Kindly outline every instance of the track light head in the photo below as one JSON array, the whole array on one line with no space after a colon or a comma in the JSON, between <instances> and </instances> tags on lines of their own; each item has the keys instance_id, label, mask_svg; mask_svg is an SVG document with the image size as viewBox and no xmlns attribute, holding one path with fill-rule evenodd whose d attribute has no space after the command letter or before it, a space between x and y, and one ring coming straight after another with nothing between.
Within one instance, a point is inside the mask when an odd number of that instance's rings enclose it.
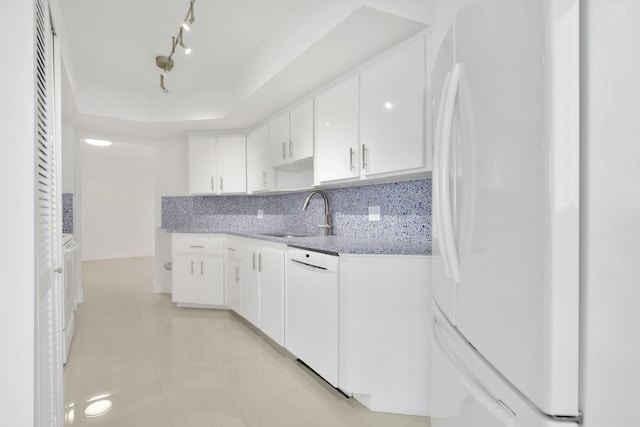
<instances>
[{"instance_id":1,"label":"track light head","mask_svg":"<svg viewBox=\"0 0 640 427\"><path fill-rule=\"evenodd\" d=\"M172 38L171 51L168 56L161 56L163 55L156 56L156 64L162 71L160 77L160 86L164 93L168 95L169 91L165 88L164 76L173 69L174 62L172 58L178 45L184 49L185 54L190 54L193 50L183 42L183 31L190 31L190 26L195 20L194 12L193 8L195 0L190 0L190 3L188 11L180 27L179 28L178 35Z\"/></svg>"}]
</instances>

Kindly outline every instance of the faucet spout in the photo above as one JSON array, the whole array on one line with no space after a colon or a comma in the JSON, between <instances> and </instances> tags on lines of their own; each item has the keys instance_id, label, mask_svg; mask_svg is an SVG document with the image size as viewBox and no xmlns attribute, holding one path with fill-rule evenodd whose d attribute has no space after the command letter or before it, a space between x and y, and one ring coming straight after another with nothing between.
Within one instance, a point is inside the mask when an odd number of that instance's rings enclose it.
<instances>
[{"instance_id":1,"label":"faucet spout","mask_svg":"<svg viewBox=\"0 0 640 427\"><path fill-rule=\"evenodd\" d=\"M324 229L324 235L330 235L332 228L330 216L330 212L328 199L325 193L321 191L317 190L310 193L306 198L302 206L302 210L306 210L313 196L318 195L322 197L324 201L325 215L325 224L317 225Z\"/></svg>"}]
</instances>

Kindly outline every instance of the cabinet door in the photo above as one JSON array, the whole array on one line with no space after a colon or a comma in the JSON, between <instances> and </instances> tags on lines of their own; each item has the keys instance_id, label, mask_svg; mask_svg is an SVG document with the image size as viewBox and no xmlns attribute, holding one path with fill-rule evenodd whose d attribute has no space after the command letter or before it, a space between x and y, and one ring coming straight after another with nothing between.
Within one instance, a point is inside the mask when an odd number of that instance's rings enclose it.
<instances>
[{"instance_id":1,"label":"cabinet door","mask_svg":"<svg viewBox=\"0 0 640 427\"><path fill-rule=\"evenodd\" d=\"M263 332L281 346L284 346L284 272L285 256L284 251L270 248L261 248L259 257L260 283L260 327Z\"/></svg>"},{"instance_id":2,"label":"cabinet door","mask_svg":"<svg viewBox=\"0 0 640 427\"><path fill-rule=\"evenodd\" d=\"M241 276L240 269L241 267L239 259L228 258L226 262L225 300L225 305L239 314L241 310L241 301L240 284Z\"/></svg>"},{"instance_id":3,"label":"cabinet door","mask_svg":"<svg viewBox=\"0 0 640 427\"><path fill-rule=\"evenodd\" d=\"M195 272L198 284L198 304L219 305L224 304L224 265L222 256L204 256L196 259Z\"/></svg>"},{"instance_id":4,"label":"cabinet door","mask_svg":"<svg viewBox=\"0 0 640 427\"><path fill-rule=\"evenodd\" d=\"M241 293L240 292L240 284L241 276L240 272L241 266L241 255L240 250L242 243L238 240L234 238L228 238L226 242L225 261L225 304L230 308L239 314L241 309L240 304Z\"/></svg>"},{"instance_id":5,"label":"cabinet door","mask_svg":"<svg viewBox=\"0 0 640 427\"><path fill-rule=\"evenodd\" d=\"M315 104L315 130L316 134L315 149L315 164L314 173L316 183L358 177L358 103L359 83L358 76L353 76L317 96Z\"/></svg>"},{"instance_id":6,"label":"cabinet door","mask_svg":"<svg viewBox=\"0 0 640 427\"><path fill-rule=\"evenodd\" d=\"M216 141L214 136L210 135L189 135L188 141L189 193L194 194L216 194Z\"/></svg>"},{"instance_id":7,"label":"cabinet door","mask_svg":"<svg viewBox=\"0 0 640 427\"><path fill-rule=\"evenodd\" d=\"M309 99L290 111L290 132L288 152L288 156L291 161L296 161L313 157L314 153L314 122L313 99Z\"/></svg>"},{"instance_id":8,"label":"cabinet door","mask_svg":"<svg viewBox=\"0 0 640 427\"><path fill-rule=\"evenodd\" d=\"M273 189L274 185L274 175L273 170L269 163L269 128L266 124L250 133L247 142L247 178L248 192L251 193Z\"/></svg>"},{"instance_id":9,"label":"cabinet door","mask_svg":"<svg viewBox=\"0 0 640 427\"><path fill-rule=\"evenodd\" d=\"M216 146L218 181L218 190L219 194L235 193L246 193L247 188L246 183L246 137L243 135L218 137Z\"/></svg>"},{"instance_id":10,"label":"cabinet door","mask_svg":"<svg viewBox=\"0 0 640 427\"><path fill-rule=\"evenodd\" d=\"M184 255L186 256L173 256L172 263L172 301L179 303L197 303L198 301L196 278L195 275L196 261L194 257Z\"/></svg>"},{"instance_id":11,"label":"cabinet door","mask_svg":"<svg viewBox=\"0 0 640 427\"><path fill-rule=\"evenodd\" d=\"M245 246L241 252L242 256L240 273L241 309L239 313L247 320L259 328L259 306L260 302L258 260L259 252L259 248L254 246Z\"/></svg>"},{"instance_id":12,"label":"cabinet door","mask_svg":"<svg viewBox=\"0 0 640 427\"><path fill-rule=\"evenodd\" d=\"M419 38L363 71L361 75L360 99L361 143L364 150L364 162L361 166L365 175L372 175L424 168L426 160L426 148L424 130L425 116L425 42L423 38Z\"/></svg>"},{"instance_id":13,"label":"cabinet door","mask_svg":"<svg viewBox=\"0 0 640 427\"><path fill-rule=\"evenodd\" d=\"M289 159L289 112L279 115L269 123L269 144L271 153L272 165L276 166L287 163Z\"/></svg>"}]
</instances>

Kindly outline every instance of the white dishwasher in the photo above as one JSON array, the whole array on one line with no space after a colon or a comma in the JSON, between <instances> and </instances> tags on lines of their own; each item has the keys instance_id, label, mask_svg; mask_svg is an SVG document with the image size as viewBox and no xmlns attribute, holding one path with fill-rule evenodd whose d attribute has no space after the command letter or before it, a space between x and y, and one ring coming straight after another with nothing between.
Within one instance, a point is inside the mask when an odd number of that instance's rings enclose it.
<instances>
[{"instance_id":1,"label":"white dishwasher","mask_svg":"<svg viewBox=\"0 0 640 427\"><path fill-rule=\"evenodd\" d=\"M298 358L335 387L338 387L339 339L339 259L337 254L328 254L304 249L290 248L287 252L285 315L285 347Z\"/></svg>"}]
</instances>

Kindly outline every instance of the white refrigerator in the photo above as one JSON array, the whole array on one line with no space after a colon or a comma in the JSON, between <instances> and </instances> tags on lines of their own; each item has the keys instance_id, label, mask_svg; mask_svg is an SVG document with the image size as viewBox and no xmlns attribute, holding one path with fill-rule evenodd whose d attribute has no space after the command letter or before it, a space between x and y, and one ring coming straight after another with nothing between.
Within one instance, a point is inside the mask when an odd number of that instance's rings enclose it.
<instances>
[{"instance_id":1,"label":"white refrigerator","mask_svg":"<svg viewBox=\"0 0 640 427\"><path fill-rule=\"evenodd\" d=\"M570 426L605 427L640 426L635 408L640 402L640 287L637 277L640 264L640 103L640 31L636 25L640 15L640 2L629 0L437 0L433 41L436 53L431 69L434 117L433 227L433 256L432 277L434 316L432 325L431 406L433 427L566 427Z\"/></svg>"}]
</instances>

